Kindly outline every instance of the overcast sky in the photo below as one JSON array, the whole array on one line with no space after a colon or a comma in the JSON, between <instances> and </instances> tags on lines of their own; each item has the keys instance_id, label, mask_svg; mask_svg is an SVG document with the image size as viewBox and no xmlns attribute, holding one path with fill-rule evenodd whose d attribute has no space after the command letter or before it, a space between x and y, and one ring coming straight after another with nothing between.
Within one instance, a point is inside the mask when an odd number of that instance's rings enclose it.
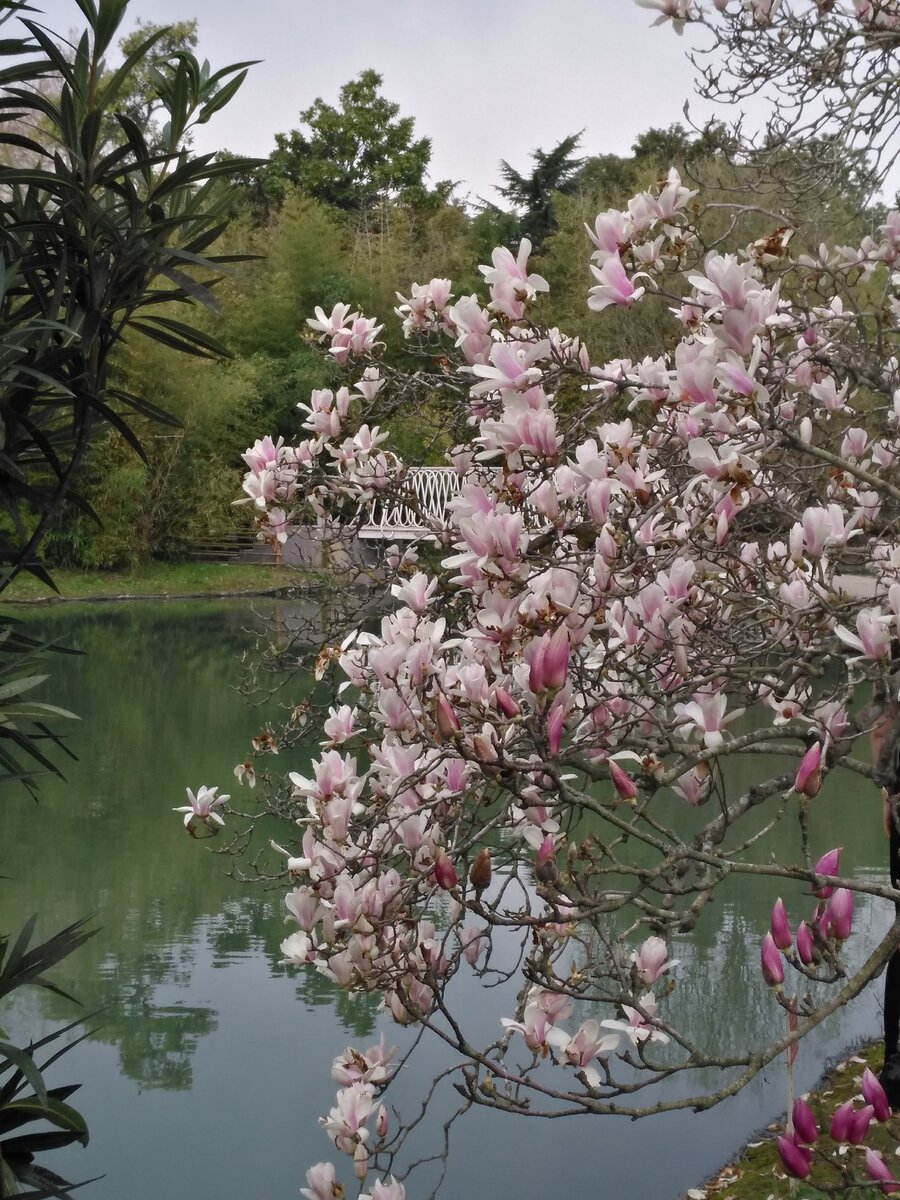
<instances>
[{"instance_id":1,"label":"overcast sky","mask_svg":"<svg viewBox=\"0 0 900 1200\"><path fill-rule=\"evenodd\" d=\"M691 93L692 72L684 56L687 40L676 37L670 27L651 28L653 14L623 0L309 0L131 0L127 29L139 18L161 23L195 17L199 24L199 54L217 67L245 59L260 59L236 99L194 139L199 150L221 149L264 157L274 148L274 133L298 126L298 113L319 96L334 104L340 85L369 67L384 75L383 93L416 119L416 131L433 139L432 178L461 180L461 192L492 197L500 158L525 171L533 148L549 149L567 135L584 127L583 151L627 153L639 132L683 120L682 106ZM53 29L63 32L83 24L75 0L33 0Z\"/></svg>"}]
</instances>

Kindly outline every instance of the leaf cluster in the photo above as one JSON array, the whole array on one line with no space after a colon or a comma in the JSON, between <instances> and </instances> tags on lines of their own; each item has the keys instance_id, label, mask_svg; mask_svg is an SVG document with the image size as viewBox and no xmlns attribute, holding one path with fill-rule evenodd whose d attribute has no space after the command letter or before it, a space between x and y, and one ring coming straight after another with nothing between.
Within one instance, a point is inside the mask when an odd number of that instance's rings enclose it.
<instances>
[{"instance_id":1,"label":"leaf cluster","mask_svg":"<svg viewBox=\"0 0 900 1200\"><path fill-rule=\"evenodd\" d=\"M0 1029L0 1195L7 1196L22 1193L34 1198L67 1196L75 1185L35 1161L36 1154L77 1142L86 1145L89 1131L82 1115L67 1102L80 1085L66 1085L48 1088L44 1076L46 1069L87 1035L65 1042L38 1066L36 1053L65 1037L75 1028L74 1024L57 1029L22 1048L7 1040ZM84 920L74 922L45 941L32 944L36 920L33 916L14 939L0 935L0 999L27 984L72 999L46 977L44 973L61 962L92 936Z\"/></svg>"},{"instance_id":2,"label":"leaf cluster","mask_svg":"<svg viewBox=\"0 0 900 1200\"><path fill-rule=\"evenodd\" d=\"M156 29L133 45L119 68L109 72L104 59L125 13L126 0L78 0L89 27L67 52L39 22L20 16L24 36L0 41L0 145L27 152L29 164L0 167L0 567L6 567L0 588L23 566L40 573L35 551L67 498L76 500L73 484L91 439L100 428L113 426L139 454L145 453L135 430L136 417L172 424L170 416L145 398L110 384L110 357L129 329L190 355L218 358L225 349L200 328L160 311L161 305L213 305L212 291L230 257L211 252L227 223L220 184L236 167L211 155L191 155L185 144L192 128L209 120L237 92L251 63L239 63L215 72L183 48L162 63L146 66L166 30ZM123 111L137 70L146 69L166 118L153 147L139 124ZM122 140L111 143L104 132L114 121ZM55 79L59 90L36 87L36 80Z\"/></svg>"}]
</instances>

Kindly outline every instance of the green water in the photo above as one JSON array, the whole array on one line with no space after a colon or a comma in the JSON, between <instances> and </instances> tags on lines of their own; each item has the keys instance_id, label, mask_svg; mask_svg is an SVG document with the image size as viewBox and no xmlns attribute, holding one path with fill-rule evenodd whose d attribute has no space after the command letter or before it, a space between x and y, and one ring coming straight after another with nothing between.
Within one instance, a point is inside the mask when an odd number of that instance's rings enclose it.
<instances>
[{"instance_id":1,"label":"green water","mask_svg":"<svg viewBox=\"0 0 900 1200\"><path fill-rule=\"evenodd\" d=\"M258 619L247 604L198 603L81 607L42 613L28 624L87 653L57 659L45 698L81 714L68 739L80 760L67 766L67 783L47 778L36 806L23 791L6 789L0 811L0 919L7 930L37 911L45 934L91 911L101 932L54 976L80 999L96 1033L57 1065L54 1082L84 1081L75 1101L90 1121L91 1144L46 1159L73 1178L105 1175L80 1194L102 1200L249 1200L296 1196L309 1164L336 1156L316 1121L333 1103L330 1061L348 1042L373 1040L383 1026L393 1042L404 1040L374 1005L339 996L317 974L289 972L278 965L283 886L270 893L229 879L229 860L187 838L173 808L183 802L185 785L215 784L236 793L232 770L273 708L251 709L235 689ZM444 1197L459 1200L489 1189L495 1200L529 1200L550 1190L614 1200L635 1196L672 1200L697 1182L783 1106L781 1072L776 1068L734 1101L700 1117L684 1112L647 1124L617 1120L523 1121L478 1111L456 1125ZM669 1013L723 1053L765 1040L780 1012L758 981L758 948L772 902L771 888L732 880L706 914L695 936L674 946L682 962ZM844 844L846 868L882 877L886 852L874 788L843 784L814 803L813 852ZM801 1089L814 1081L826 1057L855 1037L878 1032L877 988L803 1045L797 1064ZM0 1025L23 1037L74 1018L72 1006L50 994L20 992L0 1014ZM459 1009L471 1037L493 1037L511 1001L460 980ZM425 1047L391 1095L410 1114L441 1054ZM888 906L862 904L853 937L862 958L889 922ZM433 1152L441 1122L453 1106L452 1093L435 1097L415 1149ZM303 769L300 751L270 760L273 769ZM285 692L274 706L299 699ZM410 1184L409 1198L428 1193Z\"/></svg>"}]
</instances>

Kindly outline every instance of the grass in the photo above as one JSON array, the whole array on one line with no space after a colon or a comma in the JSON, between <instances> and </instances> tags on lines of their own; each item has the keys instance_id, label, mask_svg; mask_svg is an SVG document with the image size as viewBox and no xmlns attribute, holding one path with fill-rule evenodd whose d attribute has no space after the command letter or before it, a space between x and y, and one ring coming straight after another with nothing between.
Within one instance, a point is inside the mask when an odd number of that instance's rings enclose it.
<instances>
[{"instance_id":1,"label":"grass","mask_svg":"<svg viewBox=\"0 0 900 1200\"><path fill-rule=\"evenodd\" d=\"M155 597L166 598L258 594L295 588L302 582L302 574L289 568L243 563L219 563L199 562L169 563L157 562L129 571L85 571L61 569L51 572L58 590L56 594L39 580L23 571L2 594L2 603L33 603L63 600L106 600Z\"/></svg>"},{"instance_id":2,"label":"grass","mask_svg":"<svg viewBox=\"0 0 900 1200\"><path fill-rule=\"evenodd\" d=\"M848 1188L843 1169L852 1168L855 1180L866 1180L865 1147L848 1147L843 1155L827 1133L831 1116L838 1105L860 1094L860 1080L866 1065L877 1075L882 1065L883 1047L879 1044L865 1049L836 1064L807 1098L820 1130L810 1178L800 1182L787 1179L781 1166L774 1139L785 1131L783 1120L768 1127L758 1140L750 1141L740 1156L690 1195L711 1200L816 1200L828 1196L852 1196L854 1200L875 1200L883 1195L876 1186ZM872 1123L866 1141L867 1146L880 1152L891 1173L900 1179L900 1160L895 1153L900 1143L900 1117L899 1113L883 1126Z\"/></svg>"}]
</instances>

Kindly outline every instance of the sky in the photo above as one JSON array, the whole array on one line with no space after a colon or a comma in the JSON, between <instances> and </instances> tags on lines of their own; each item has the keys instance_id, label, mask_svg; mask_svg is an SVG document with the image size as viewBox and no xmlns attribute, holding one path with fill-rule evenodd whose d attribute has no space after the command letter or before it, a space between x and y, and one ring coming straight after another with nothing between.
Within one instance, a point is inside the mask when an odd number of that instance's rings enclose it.
<instances>
[{"instance_id":1,"label":"sky","mask_svg":"<svg viewBox=\"0 0 900 1200\"><path fill-rule=\"evenodd\" d=\"M131 30L137 18L158 23L197 18L199 34L198 54L215 68L246 59L259 59L237 97L194 137L199 151L221 149L264 158L274 147L274 133L297 127L299 114L318 97L336 104L339 86L369 67L383 74L383 94L416 120L416 135L432 138L431 180L460 180L459 194L494 199L500 159L527 172L534 148L550 149L566 136L584 128L583 153L628 153L639 132L684 120L682 107L692 93L692 71L684 56L692 30L681 40L670 27L652 28L653 14L624 0L340 0L131 0L123 31ZM80 28L83 20L74 0L32 0L56 32Z\"/></svg>"}]
</instances>

